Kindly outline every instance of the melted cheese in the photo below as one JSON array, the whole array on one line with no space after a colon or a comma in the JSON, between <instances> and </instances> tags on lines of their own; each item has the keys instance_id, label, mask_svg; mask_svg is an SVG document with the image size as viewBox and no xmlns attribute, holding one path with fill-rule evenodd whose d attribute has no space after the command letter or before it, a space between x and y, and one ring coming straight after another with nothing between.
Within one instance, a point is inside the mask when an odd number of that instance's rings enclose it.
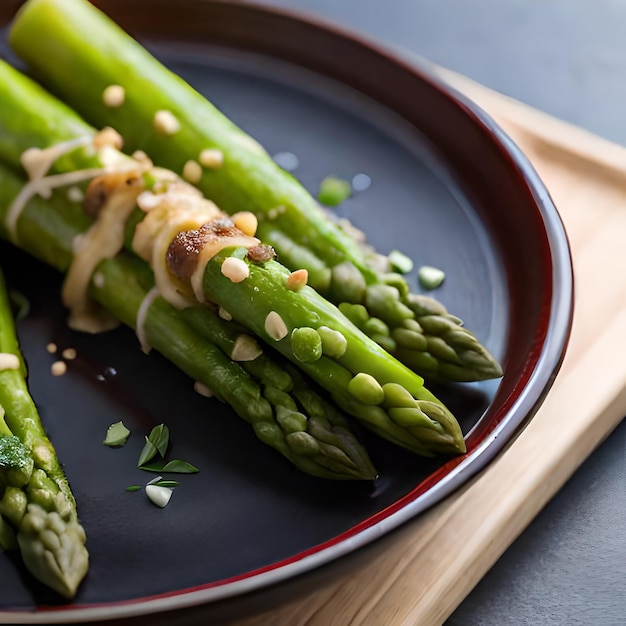
<instances>
[{"instance_id":1,"label":"melted cheese","mask_svg":"<svg viewBox=\"0 0 626 626\"><path fill-rule=\"evenodd\" d=\"M77 148L83 146L88 146L93 142L94 136L86 135L74 138L64 142L59 143L44 149L34 147L28 149L23 152L20 158L22 165L27 173L30 180L36 180L44 177L48 172L52 166L60 157Z\"/></svg>"},{"instance_id":2,"label":"melted cheese","mask_svg":"<svg viewBox=\"0 0 626 626\"><path fill-rule=\"evenodd\" d=\"M5 221L5 226L12 241L17 244L17 223L24 209L29 201L37 194L45 198L50 197L52 190L60 187L72 185L95 177L107 171L103 169L84 169L45 177L33 180L24 185L9 207Z\"/></svg>"},{"instance_id":3,"label":"melted cheese","mask_svg":"<svg viewBox=\"0 0 626 626\"><path fill-rule=\"evenodd\" d=\"M125 223L136 204L136 199L141 190L139 186L120 186L110 197L100 211L97 219L76 244L74 256L62 288L62 298L64 305L70 309L70 326L75 329L90 332L98 332L111 326L96 311L93 303L89 300L87 292L89 283L97 265L103 260L115 256L123 248Z\"/></svg>"},{"instance_id":4,"label":"melted cheese","mask_svg":"<svg viewBox=\"0 0 626 626\"><path fill-rule=\"evenodd\" d=\"M138 255L149 262L154 272L156 286L161 296L176 308L182 309L195 304L192 295L182 281L172 275L167 265L167 252L171 243L180 232L200 228L203 224L223 215L213 203L199 196L196 190L188 191L187 186L175 184L167 193L152 196L143 194L139 204L150 207L146 216L136 227L132 248Z\"/></svg>"},{"instance_id":5,"label":"melted cheese","mask_svg":"<svg viewBox=\"0 0 626 626\"><path fill-rule=\"evenodd\" d=\"M148 341L145 326L148 312L152 304L157 297L159 297L160 293L157 287L153 287L145 296L138 310L136 320L136 334L143 352L147 355L151 350L151 346Z\"/></svg>"}]
</instances>

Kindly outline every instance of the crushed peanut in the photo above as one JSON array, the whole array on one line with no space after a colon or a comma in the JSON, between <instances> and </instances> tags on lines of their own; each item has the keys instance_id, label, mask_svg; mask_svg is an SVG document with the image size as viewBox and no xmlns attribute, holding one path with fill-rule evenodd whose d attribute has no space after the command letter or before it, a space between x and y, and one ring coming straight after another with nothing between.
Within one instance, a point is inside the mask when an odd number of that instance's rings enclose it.
<instances>
[{"instance_id":1,"label":"crushed peanut","mask_svg":"<svg viewBox=\"0 0 626 626\"><path fill-rule=\"evenodd\" d=\"M226 321L231 321L232 319L232 315L226 310L222 307L219 307L218 313L219 317L225 320Z\"/></svg>"},{"instance_id":2,"label":"crushed peanut","mask_svg":"<svg viewBox=\"0 0 626 626\"><path fill-rule=\"evenodd\" d=\"M123 146L123 138L117 131L110 127L105 127L94 136L93 140L93 144L97 151L105 147L112 147L118 150L121 150Z\"/></svg>"},{"instance_id":3,"label":"crushed peanut","mask_svg":"<svg viewBox=\"0 0 626 626\"><path fill-rule=\"evenodd\" d=\"M51 374L54 376L61 376L65 374L67 370L67 364L63 361L55 361L51 366Z\"/></svg>"},{"instance_id":4,"label":"crushed peanut","mask_svg":"<svg viewBox=\"0 0 626 626\"><path fill-rule=\"evenodd\" d=\"M134 160L144 163L144 162L151 163L151 161L145 151L137 149L131 155Z\"/></svg>"},{"instance_id":5,"label":"crushed peanut","mask_svg":"<svg viewBox=\"0 0 626 626\"><path fill-rule=\"evenodd\" d=\"M222 166L224 160L224 156L221 150L217 149L204 149L199 155L198 159L201 165L209 169L216 169Z\"/></svg>"},{"instance_id":6,"label":"crushed peanut","mask_svg":"<svg viewBox=\"0 0 626 626\"><path fill-rule=\"evenodd\" d=\"M120 107L125 101L125 91L122 86L113 84L114 85L110 85L104 89L102 97L104 104L109 107L114 108Z\"/></svg>"},{"instance_id":7,"label":"crushed peanut","mask_svg":"<svg viewBox=\"0 0 626 626\"><path fill-rule=\"evenodd\" d=\"M56 344L52 342L51 342L47 344L46 349L48 353L53 354L57 352L57 348L58 349Z\"/></svg>"},{"instance_id":8,"label":"crushed peanut","mask_svg":"<svg viewBox=\"0 0 626 626\"><path fill-rule=\"evenodd\" d=\"M254 213L247 211L242 211L232 215L231 218L236 227L246 235L253 237L255 235L258 225L258 219Z\"/></svg>"},{"instance_id":9,"label":"crushed peanut","mask_svg":"<svg viewBox=\"0 0 626 626\"><path fill-rule=\"evenodd\" d=\"M75 186L70 186L67 191L67 195L68 199L72 202L79 203L84 200L84 193L80 188Z\"/></svg>"},{"instance_id":10,"label":"crushed peanut","mask_svg":"<svg viewBox=\"0 0 626 626\"><path fill-rule=\"evenodd\" d=\"M18 357L14 354L10 353L0 353L0 371L9 370L18 370L20 366L20 362Z\"/></svg>"},{"instance_id":11,"label":"crushed peanut","mask_svg":"<svg viewBox=\"0 0 626 626\"><path fill-rule=\"evenodd\" d=\"M197 381L194 384L194 389L196 393L205 397L212 397L214 394L212 390L208 386L201 382Z\"/></svg>"},{"instance_id":12,"label":"crushed peanut","mask_svg":"<svg viewBox=\"0 0 626 626\"><path fill-rule=\"evenodd\" d=\"M95 287L100 288L104 287L105 282L105 278L103 274L100 272L95 272L92 278L92 281Z\"/></svg>"},{"instance_id":13,"label":"crushed peanut","mask_svg":"<svg viewBox=\"0 0 626 626\"><path fill-rule=\"evenodd\" d=\"M281 316L275 311L271 311L267 316L265 320L265 330L270 337L276 341L280 340L287 336L288 332L287 326Z\"/></svg>"},{"instance_id":14,"label":"crushed peanut","mask_svg":"<svg viewBox=\"0 0 626 626\"><path fill-rule=\"evenodd\" d=\"M246 279L249 275L249 267L244 260L234 257L228 257L223 261L220 272L234 283L239 283Z\"/></svg>"},{"instance_id":15,"label":"crushed peanut","mask_svg":"<svg viewBox=\"0 0 626 626\"><path fill-rule=\"evenodd\" d=\"M67 348L62 351L62 357L67 360L73 360L76 358L77 354L76 350L73 348Z\"/></svg>"},{"instance_id":16,"label":"crushed peanut","mask_svg":"<svg viewBox=\"0 0 626 626\"><path fill-rule=\"evenodd\" d=\"M308 271L305 269L300 269L292 272L287 279L286 284L287 288L293 291L297 291L307 284L308 280Z\"/></svg>"},{"instance_id":17,"label":"crushed peanut","mask_svg":"<svg viewBox=\"0 0 626 626\"><path fill-rule=\"evenodd\" d=\"M254 338L249 335L241 334L236 338L231 354L231 358L233 361L242 362L252 361L262 354L262 350Z\"/></svg>"},{"instance_id":18,"label":"crushed peanut","mask_svg":"<svg viewBox=\"0 0 626 626\"><path fill-rule=\"evenodd\" d=\"M193 184L197 183L201 180L202 174L202 169L200 165L197 161L192 160L188 160L184 165L182 172L182 177L188 182Z\"/></svg>"},{"instance_id":19,"label":"crushed peanut","mask_svg":"<svg viewBox=\"0 0 626 626\"><path fill-rule=\"evenodd\" d=\"M167 135L174 135L180 130L181 126L178 120L170 111L164 110L160 110L155 113L153 121L153 126L157 132Z\"/></svg>"}]
</instances>

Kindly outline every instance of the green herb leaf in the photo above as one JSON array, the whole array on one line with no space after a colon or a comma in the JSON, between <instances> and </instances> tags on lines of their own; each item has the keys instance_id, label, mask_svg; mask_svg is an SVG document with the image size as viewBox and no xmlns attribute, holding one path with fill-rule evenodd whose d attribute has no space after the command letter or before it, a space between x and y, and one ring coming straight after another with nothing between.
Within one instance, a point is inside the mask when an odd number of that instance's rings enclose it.
<instances>
[{"instance_id":1,"label":"green herb leaf","mask_svg":"<svg viewBox=\"0 0 626 626\"><path fill-rule=\"evenodd\" d=\"M389 253L388 258L391 265L394 270L402 274L407 274L413 270L413 263L412 259L404 254L398 250L394 250Z\"/></svg>"},{"instance_id":2,"label":"green herb leaf","mask_svg":"<svg viewBox=\"0 0 626 626\"><path fill-rule=\"evenodd\" d=\"M139 485L131 485L126 487L126 491L132 492L141 490L142 487Z\"/></svg>"},{"instance_id":3,"label":"green herb leaf","mask_svg":"<svg viewBox=\"0 0 626 626\"><path fill-rule=\"evenodd\" d=\"M138 467L142 468L144 464L154 458L158 452L157 448L154 445L146 435L145 440L145 444L140 455L138 462Z\"/></svg>"},{"instance_id":4,"label":"green herb leaf","mask_svg":"<svg viewBox=\"0 0 626 626\"><path fill-rule=\"evenodd\" d=\"M105 438L103 441L104 445L112 447L120 447L125 444L130 434L130 430L126 428L122 421L110 425L107 430Z\"/></svg>"},{"instance_id":5,"label":"green herb leaf","mask_svg":"<svg viewBox=\"0 0 626 626\"><path fill-rule=\"evenodd\" d=\"M152 429L150 435L145 438L146 442L138 460L138 468L144 465L155 457L157 453L164 457L169 443L169 429L164 424L160 424Z\"/></svg>"},{"instance_id":6,"label":"green herb leaf","mask_svg":"<svg viewBox=\"0 0 626 626\"><path fill-rule=\"evenodd\" d=\"M162 462L163 461L151 464L143 464L138 466L138 468L145 471L158 472L183 473L187 474L190 473L197 473L199 470L194 466L187 462L180 460L173 460L166 463Z\"/></svg>"},{"instance_id":7,"label":"green herb leaf","mask_svg":"<svg viewBox=\"0 0 626 626\"><path fill-rule=\"evenodd\" d=\"M321 183L317 198L323 204L333 207L337 206L350 197L352 190L350 182L336 177L331 176L324 179Z\"/></svg>"},{"instance_id":8,"label":"green herb leaf","mask_svg":"<svg viewBox=\"0 0 626 626\"><path fill-rule=\"evenodd\" d=\"M162 457L164 457L169 443L169 431L168 427L163 424L161 424L153 428L149 436L150 440L159 452Z\"/></svg>"},{"instance_id":9,"label":"green herb leaf","mask_svg":"<svg viewBox=\"0 0 626 626\"><path fill-rule=\"evenodd\" d=\"M195 473L199 472L198 468L185 461L179 460L172 460L165 464L161 471L175 473L182 473L186 474L191 473Z\"/></svg>"},{"instance_id":10,"label":"green herb leaf","mask_svg":"<svg viewBox=\"0 0 626 626\"><path fill-rule=\"evenodd\" d=\"M164 487L171 488L177 487L179 483L178 481L170 480L160 480L152 484Z\"/></svg>"},{"instance_id":11,"label":"green herb leaf","mask_svg":"<svg viewBox=\"0 0 626 626\"><path fill-rule=\"evenodd\" d=\"M25 318L30 312L30 303L27 297L21 292L15 289L9 289L8 294L11 306L13 310L16 321L19 321Z\"/></svg>"},{"instance_id":12,"label":"green herb leaf","mask_svg":"<svg viewBox=\"0 0 626 626\"><path fill-rule=\"evenodd\" d=\"M429 291L437 288L444 282L445 274L441 269L430 266L421 266L418 271L418 279L421 286Z\"/></svg>"}]
</instances>

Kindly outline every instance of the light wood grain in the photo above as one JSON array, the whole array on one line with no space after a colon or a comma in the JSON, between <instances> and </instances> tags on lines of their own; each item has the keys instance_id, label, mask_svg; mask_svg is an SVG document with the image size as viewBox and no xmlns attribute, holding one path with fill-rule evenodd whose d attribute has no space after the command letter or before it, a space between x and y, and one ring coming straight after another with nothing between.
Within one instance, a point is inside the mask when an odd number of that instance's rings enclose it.
<instances>
[{"instance_id":1,"label":"light wood grain","mask_svg":"<svg viewBox=\"0 0 626 626\"><path fill-rule=\"evenodd\" d=\"M626 267L626 247L623 242L626 231L626 150L498 94L453 73L441 69L441 76L484 107L521 147L546 183L565 225L572 246L576 291L575 310L571 341L561 370L542 407L510 447L464 488L439 505L364 550L365 557L349 568L319 583L306 598L278 606L272 610L237 623L241 626L292 625L440 625L585 459L626 415L626 361L622 355L626 340L626 282L615 269Z\"/></svg>"}]
</instances>

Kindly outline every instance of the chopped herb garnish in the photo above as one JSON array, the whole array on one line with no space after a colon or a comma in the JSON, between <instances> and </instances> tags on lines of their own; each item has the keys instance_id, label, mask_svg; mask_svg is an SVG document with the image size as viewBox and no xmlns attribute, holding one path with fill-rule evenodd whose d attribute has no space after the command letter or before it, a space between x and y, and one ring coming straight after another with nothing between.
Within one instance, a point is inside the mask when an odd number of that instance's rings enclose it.
<instances>
[{"instance_id":1,"label":"chopped herb garnish","mask_svg":"<svg viewBox=\"0 0 626 626\"><path fill-rule=\"evenodd\" d=\"M126 428L122 421L110 425L107 430L105 438L103 442L104 445L112 447L120 447L125 444L130 434L130 430Z\"/></svg>"},{"instance_id":2,"label":"chopped herb garnish","mask_svg":"<svg viewBox=\"0 0 626 626\"><path fill-rule=\"evenodd\" d=\"M172 488L178 486L178 481L170 480L160 480L152 484L163 487Z\"/></svg>"},{"instance_id":3,"label":"chopped herb garnish","mask_svg":"<svg viewBox=\"0 0 626 626\"><path fill-rule=\"evenodd\" d=\"M179 485L178 481L163 478L159 473L166 472L184 474L197 473L199 470L188 462L176 459L165 462L165 457L169 444L169 429L163 423L152 429L149 436L145 437L146 442L140 456L137 468L146 471L155 472L159 474L148 482L145 487L146 494L153 503L161 508L166 506L171 496L172 489ZM132 491L141 490L140 486L131 486L126 489ZM150 463L158 454L162 458Z\"/></svg>"},{"instance_id":4,"label":"chopped herb garnish","mask_svg":"<svg viewBox=\"0 0 626 626\"><path fill-rule=\"evenodd\" d=\"M171 497L172 493L172 489L155 484L148 484L145 489L146 494L149 499L156 505L163 508L167 505Z\"/></svg>"},{"instance_id":5,"label":"chopped herb garnish","mask_svg":"<svg viewBox=\"0 0 626 626\"><path fill-rule=\"evenodd\" d=\"M179 484L178 481L163 479L163 477L159 475L149 481L146 486L152 485L156 485L164 487L172 488L177 486Z\"/></svg>"},{"instance_id":6,"label":"chopped herb garnish","mask_svg":"<svg viewBox=\"0 0 626 626\"><path fill-rule=\"evenodd\" d=\"M398 272L402 274L406 274L412 271L413 267L413 262L411 258L401 252L397 250L393 250L388 256L389 261L393 269Z\"/></svg>"},{"instance_id":7,"label":"chopped herb garnish","mask_svg":"<svg viewBox=\"0 0 626 626\"><path fill-rule=\"evenodd\" d=\"M418 271L418 279L421 286L429 291L437 288L444 282L445 274L441 269L430 266L422 266Z\"/></svg>"},{"instance_id":8,"label":"chopped herb garnish","mask_svg":"<svg viewBox=\"0 0 626 626\"><path fill-rule=\"evenodd\" d=\"M196 473L200 470L186 461L178 460L173 460L166 463L161 462L139 465L138 467L144 471L161 472L179 473L183 474Z\"/></svg>"},{"instance_id":9,"label":"chopped herb garnish","mask_svg":"<svg viewBox=\"0 0 626 626\"><path fill-rule=\"evenodd\" d=\"M162 457L164 457L169 443L169 428L163 424L160 424L152 429L150 435L146 437L146 442L139 458L138 467L142 466L155 457L158 453Z\"/></svg>"},{"instance_id":10,"label":"chopped herb garnish","mask_svg":"<svg viewBox=\"0 0 626 626\"><path fill-rule=\"evenodd\" d=\"M323 204L334 207L339 205L351 195L352 189L350 182L336 177L331 176L324 179L321 183L317 198Z\"/></svg>"},{"instance_id":11,"label":"chopped herb garnish","mask_svg":"<svg viewBox=\"0 0 626 626\"><path fill-rule=\"evenodd\" d=\"M138 467L140 467L150 460L155 457L158 452L157 448L154 445L146 435L145 440L146 442L143 448L138 461Z\"/></svg>"},{"instance_id":12,"label":"chopped herb garnish","mask_svg":"<svg viewBox=\"0 0 626 626\"><path fill-rule=\"evenodd\" d=\"M196 473L200 470L186 461L178 460L169 461L164 467L162 471L166 472L177 473Z\"/></svg>"},{"instance_id":13,"label":"chopped herb garnish","mask_svg":"<svg viewBox=\"0 0 626 626\"><path fill-rule=\"evenodd\" d=\"M15 289L9 289L8 294L11 306L14 312L14 316L17 322L23 319L30 313L30 303L27 297L21 292Z\"/></svg>"}]
</instances>

